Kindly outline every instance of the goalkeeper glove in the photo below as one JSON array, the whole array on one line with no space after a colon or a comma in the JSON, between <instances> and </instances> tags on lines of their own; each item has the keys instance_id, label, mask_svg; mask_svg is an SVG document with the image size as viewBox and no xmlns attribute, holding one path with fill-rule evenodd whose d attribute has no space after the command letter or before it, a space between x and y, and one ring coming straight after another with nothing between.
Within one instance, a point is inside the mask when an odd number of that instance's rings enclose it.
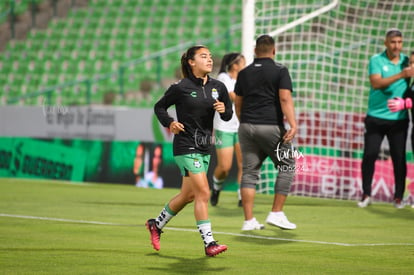
<instances>
[{"instance_id":1,"label":"goalkeeper glove","mask_svg":"<svg viewBox=\"0 0 414 275\"><path fill-rule=\"evenodd\" d=\"M407 98L403 99L404 98L395 98L388 100L387 105L390 111L393 112L397 112L405 109L409 109L412 108L412 102L411 98Z\"/></svg>"}]
</instances>

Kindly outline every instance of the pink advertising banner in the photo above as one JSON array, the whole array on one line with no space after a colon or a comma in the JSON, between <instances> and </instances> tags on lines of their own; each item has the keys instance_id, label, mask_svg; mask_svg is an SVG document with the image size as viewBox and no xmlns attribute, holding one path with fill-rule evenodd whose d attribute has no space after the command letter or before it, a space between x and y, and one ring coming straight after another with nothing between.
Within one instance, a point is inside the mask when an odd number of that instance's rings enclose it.
<instances>
[{"instance_id":1,"label":"pink advertising banner","mask_svg":"<svg viewBox=\"0 0 414 275\"><path fill-rule=\"evenodd\" d=\"M352 199L358 200L362 194L361 160L359 159L336 157L328 157L313 155L307 155L297 159L297 173L295 182L292 186L291 193L297 195L302 195L331 198ZM372 186L372 196L374 200L388 202L392 201L394 193L394 179L391 159L386 160L377 160ZM407 166L407 173L405 199L414 199L414 164L410 162Z\"/></svg>"}]
</instances>

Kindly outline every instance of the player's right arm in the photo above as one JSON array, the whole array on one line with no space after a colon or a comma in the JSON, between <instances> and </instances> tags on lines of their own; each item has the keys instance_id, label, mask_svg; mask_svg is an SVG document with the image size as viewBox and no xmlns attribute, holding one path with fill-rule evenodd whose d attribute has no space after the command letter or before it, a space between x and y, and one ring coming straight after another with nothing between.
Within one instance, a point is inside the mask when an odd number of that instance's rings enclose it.
<instances>
[{"instance_id":1,"label":"player's right arm","mask_svg":"<svg viewBox=\"0 0 414 275\"><path fill-rule=\"evenodd\" d=\"M170 106L174 105L176 101L177 93L175 92L176 88L176 85L172 85L158 101L154 106L154 112L156 115L161 124L165 127L169 128L172 122L174 122L174 118L171 117L167 111Z\"/></svg>"},{"instance_id":2,"label":"player's right arm","mask_svg":"<svg viewBox=\"0 0 414 275\"><path fill-rule=\"evenodd\" d=\"M297 126L295 116L294 105L291 91L287 89L280 89L279 92L279 97L282 110L290 127L287 131L283 138L285 142L289 142L295 137L297 130Z\"/></svg>"}]
</instances>

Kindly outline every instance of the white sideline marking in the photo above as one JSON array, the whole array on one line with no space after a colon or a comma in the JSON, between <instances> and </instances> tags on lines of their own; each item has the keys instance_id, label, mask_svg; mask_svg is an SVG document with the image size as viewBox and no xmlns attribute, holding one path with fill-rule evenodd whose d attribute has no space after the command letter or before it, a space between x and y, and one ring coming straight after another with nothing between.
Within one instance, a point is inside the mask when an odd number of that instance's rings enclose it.
<instances>
[{"instance_id":1,"label":"white sideline marking","mask_svg":"<svg viewBox=\"0 0 414 275\"><path fill-rule=\"evenodd\" d=\"M346 246L350 247L367 246L413 246L414 244L414 243L385 243L367 244L361 243L363 244L338 243L340 242L328 242L320 241L304 240L292 239L263 236L244 234L235 233L227 232L220 232L214 231L214 234L220 234L233 236L237 236L249 238L263 239L270 240L274 240L294 242L298 242L318 244L329 245ZM198 230L188 229L177 228L165 227L167 229L172 230L179 231L198 232Z\"/></svg>"},{"instance_id":2,"label":"white sideline marking","mask_svg":"<svg viewBox=\"0 0 414 275\"><path fill-rule=\"evenodd\" d=\"M328 242L320 241L304 240L281 238L263 236L225 232L219 232L215 231L214 234L218 234L234 236L260 239L273 240L294 242L298 242L318 244L327 245L332 245L352 247L367 246L413 246L414 243L374 243L370 244L366 243L358 244L343 243L335 242ZM95 221L77 220L56 218L35 216L17 215L1 213L0 214L1 217L6 217L26 219L42 220L55 221L75 223L79 223L101 225L129 226L135 226L137 225L132 225L115 223ZM190 232L199 232L195 229L190 229L169 227L165 227L165 229L177 231Z\"/></svg>"},{"instance_id":3,"label":"white sideline marking","mask_svg":"<svg viewBox=\"0 0 414 275\"><path fill-rule=\"evenodd\" d=\"M0 213L0 216L5 217L19 218L26 219L42 220L57 221L65 222L80 223L90 224L107 225L122 225L124 224L119 224L106 222L92 221L78 220L64 219L58 218L42 217L34 216L16 215L6 214Z\"/></svg>"}]
</instances>

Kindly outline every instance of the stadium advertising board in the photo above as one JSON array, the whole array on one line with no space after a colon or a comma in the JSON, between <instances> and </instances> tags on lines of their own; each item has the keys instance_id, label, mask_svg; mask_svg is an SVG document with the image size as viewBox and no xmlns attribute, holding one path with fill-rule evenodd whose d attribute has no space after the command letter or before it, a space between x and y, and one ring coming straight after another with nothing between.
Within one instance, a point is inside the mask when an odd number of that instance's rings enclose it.
<instances>
[{"instance_id":1,"label":"stadium advertising board","mask_svg":"<svg viewBox=\"0 0 414 275\"><path fill-rule=\"evenodd\" d=\"M340 150L349 151L360 149L362 147L363 141L364 124L363 121L366 114L357 113L335 112L329 112L316 111L312 112L301 112L297 115L298 127L297 141L300 146L305 146L328 147L335 148Z\"/></svg>"},{"instance_id":2,"label":"stadium advertising board","mask_svg":"<svg viewBox=\"0 0 414 275\"><path fill-rule=\"evenodd\" d=\"M307 155L303 158L297 159L297 165L302 168L297 171L296 178L291 190L292 194L330 198L351 199L360 199L362 192L361 160L352 158L335 157L311 155ZM393 173L389 173L392 168L392 163L390 158L385 160L377 160L375 170L372 187L372 197L378 201L392 201L394 192L394 182ZM408 163L407 168L406 191L405 195L414 199L414 163Z\"/></svg>"},{"instance_id":3,"label":"stadium advertising board","mask_svg":"<svg viewBox=\"0 0 414 275\"><path fill-rule=\"evenodd\" d=\"M180 187L181 178L172 155L172 134L157 121L152 109L137 109L99 106L81 107L56 107L2 106L0 110L0 177L38 177L80 181L103 182L133 184L139 187L149 188ZM299 130L295 144L300 154L297 157L297 176L292 188L292 194L332 198L359 199L361 190L360 153L363 147L364 114L323 112L316 111L297 113ZM388 201L392 199L393 189L392 166L390 160L386 156L378 161L373 186L374 198L381 201ZM266 163L262 166L261 181L256 190L261 193L272 193L277 172L272 164ZM234 164L225 186L225 190L237 190L237 170ZM414 189L414 164L409 161L408 168L409 174L407 188ZM216 157L213 153L208 177L210 178L216 162ZM386 152L388 144L384 143L383 148ZM411 150L411 146L406 149Z\"/></svg>"},{"instance_id":4,"label":"stadium advertising board","mask_svg":"<svg viewBox=\"0 0 414 275\"><path fill-rule=\"evenodd\" d=\"M179 171L175 164L172 154L172 143L159 143L132 141L111 141L76 139L44 139L0 137L0 177L42 178L64 180L79 182L85 181L90 182L99 182L129 184L147 188L180 187L181 179Z\"/></svg>"},{"instance_id":5,"label":"stadium advertising board","mask_svg":"<svg viewBox=\"0 0 414 275\"><path fill-rule=\"evenodd\" d=\"M38 178L43 178L64 180L73 181L83 181L84 175L84 170L86 159L85 152L57 144L44 142L36 140L24 138L0 138L0 176L9 177Z\"/></svg>"},{"instance_id":6,"label":"stadium advertising board","mask_svg":"<svg viewBox=\"0 0 414 275\"><path fill-rule=\"evenodd\" d=\"M118 107L96 106L61 106L57 107L49 106L2 106L0 109L0 136L19 137L54 138L62 138L69 139L74 138L108 140L138 140L150 142L171 139L171 137L163 130L155 119L152 109L138 109Z\"/></svg>"},{"instance_id":7,"label":"stadium advertising board","mask_svg":"<svg viewBox=\"0 0 414 275\"><path fill-rule=\"evenodd\" d=\"M343 152L349 155L356 150L360 150L363 148L365 127L364 125L365 113L338 112L316 111L309 111L305 112L300 112L296 113L298 126L297 141L297 146L323 147L334 148ZM411 143L407 140L407 150L411 150ZM381 146L386 149L389 143L385 142Z\"/></svg>"}]
</instances>

